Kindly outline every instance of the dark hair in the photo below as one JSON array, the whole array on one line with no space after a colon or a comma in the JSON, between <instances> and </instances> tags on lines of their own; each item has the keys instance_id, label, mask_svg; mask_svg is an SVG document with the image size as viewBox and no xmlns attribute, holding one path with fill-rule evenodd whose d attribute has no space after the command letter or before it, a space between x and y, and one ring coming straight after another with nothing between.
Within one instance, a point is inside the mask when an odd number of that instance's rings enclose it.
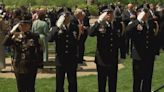
<instances>
[{"instance_id":1,"label":"dark hair","mask_svg":"<svg viewBox=\"0 0 164 92\"><path fill-rule=\"evenodd\" d=\"M30 13L24 13L23 15L22 13L22 18L20 22L22 23L26 23L31 24L32 22L32 14Z\"/></svg>"},{"instance_id":2,"label":"dark hair","mask_svg":"<svg viewBox=\"0 0 164 92\"><path fill-rule=\"evenodd\" d=\"M21 9L17 8L14 12L14 18L16 18L20 17L22 13Z\"/></svg>"},{"instance_id":3,"label":"dark hair","mask_svg":"<svg viewBox=\"0 0 164 92\"><path fill-rule=\"evenodd\" d=\"M41 20L44 20L46 16L46 13L43 11L38 11L37 14L38 14L38 18Z\"/></svg>"},{"instance_id":4,"label":"dark hair","mask_svg":"<svg viewBox=\"0 0 164 92\"><path fill-rule=\"evenodd\" d=\"M63 7L59 8L59 10L57 12L57 17L58 19L61 15L66 14L66 16L68 16L72 14L72 12L71 8L67 7Z\"/></svg>"}]
</instances>

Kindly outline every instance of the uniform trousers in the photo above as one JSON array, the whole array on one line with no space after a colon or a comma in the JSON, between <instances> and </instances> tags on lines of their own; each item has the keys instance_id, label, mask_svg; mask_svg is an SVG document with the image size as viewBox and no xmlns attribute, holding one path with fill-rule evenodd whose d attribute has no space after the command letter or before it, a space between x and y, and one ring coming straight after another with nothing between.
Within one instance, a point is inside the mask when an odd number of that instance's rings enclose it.
<instances>
[{"instance_id":1,"label":"uniform trousers","mask_svg":"<svg viewBox=\"0 0 164 92\"><path fill-rule=\"evenodd\" d=\"M35 84L36 76L37 72L32 72L34 73L15 73L17 84L17 86L18 92L35 92Z\"/></svg>"},{"instance_id":2,"label":"uniform trousers","mask_svg":"<svg viewBox=\"0 0 164 92\"><path fill-rule=\"evenodd\" d=\"M152 74L153 76L154 61L155 57L151 57L147 58L143 60L133 60L133 92L151 92Z\"/></svg>"},{"instance_id":3,"label":"uniform trousers","mask_svg":"<svg viewBox=\"0 0 164 92\"><path fill-rule=\"evenodd\" d=\"M56 66L56 92L64 92L64 86L65 74L67 74L68 84L69 84L68 88L68 92L77 92L77 74L76 73L77 65L75 65L71 67L69 66L70 67Z\"/></svg>"},{"instance_id":4,"label":"uniform trousers","mask_svg":"<svg viewBox=\"0 0 164 92\"><path fill-rule=\"evenodd\" d=\"M125 59L126 57L126 45L125 38L121 37L123 38L120 38L120 48L119 46L120 52L120 57L121 59Z\"/></svg>"},{"instance_id":5,"label":"uniform trousers","mask_svg":"<svg viewBox=\"0 0 164 92\"><path fill-rule=\"evenodd\" d=\"M106 82L108 82L108 92L116 92L117 84L117 77L118 65L116 64L113 65L109 67L106 67L97 65L98 79L98 87L99 91L97 92L106 92L106 89L105 91L106 87Z\"/></svg>"},{"instance_id":6,"label":"uniform trousers","mask_svg":"<svg viewBox=\"0 0 164 92\"><path fill-rule=\"evenodd\" d=\"M87 38L88 34L86 30L81 36L79 41L78 44L78 48L79 58L79 62L77 63L83 63L84 58L85 46L85 42Z\"/></svg>"}]
</instances>

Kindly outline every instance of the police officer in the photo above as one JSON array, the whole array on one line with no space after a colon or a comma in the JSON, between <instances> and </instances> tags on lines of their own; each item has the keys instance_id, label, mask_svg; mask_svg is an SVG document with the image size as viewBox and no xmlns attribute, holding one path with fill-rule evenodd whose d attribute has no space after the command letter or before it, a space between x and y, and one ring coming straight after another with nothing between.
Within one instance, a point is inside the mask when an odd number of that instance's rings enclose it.
<instances>
[{"instance_id":1,"label":"police officer","mask_svg":"<svg viewBox=\"0 0 164 92\"><path fill-rule=\"evenodd\" d=\"M127 26L127 31L130 35L131 38L133 42L132 52L133 66L133 92L151 92L151 87L153 71L155 56L157 53L158 55L158 47L156 43L159 40L155 40L159 37L157 37L158 31L156 30L156 26L155 29L153 25L150 25L150 21L148 21L148 14L149 14L147 9L143 9L143 11L141 11L137 17L137 18L134 22Z\"/></svg>"},{"instance_id":2,"label":"police officer","mask_svg":"<svg viewBox=\"0 0 164 92\"><path fill-rule=\"evenodd\" d=\"M15 77L16 75L16 80L17 84L18 92L35 92L35 82L37 71L37 70L41 65L42 67L42 51L40 47L39 40L39 36L36 34L30 32L31 28L31 18L30 14L23 14L22 20L17 24L16 24L10 32L6 36L3 42L4 45L7 46L11 46L13 49L13 57L12 61L14 69ZM19 29L19 32L16 32L17 29Z\"/></svg>"},{"instance_id":3,"label":"police officer","mask_svg":"<svg viewBox=\"0 0 164 92\"><path fill-rule=\"evenodd\" d=\"M108 81L108 92L116 92L117 80L118 62L118 48L119 38L117 30L118 30L117 22L113 21L113 10L111 9L106 9L99 17L98 21L91 27L91 31L89 33L90 36L96 36L97 38L97 48L96 52L95 61L97 67L98 77L98 92L107 92L105 91L106 87L106 81Z\"/></svg>"},{"instance_id":4,"label":"police officer","mask_svg":"<svg viewBox=\"0 0 164 92\"><path fill-rule=\"evenodd\" d=\"M48 38L49 42L53 42L53 40L56 44L56 56L55 60L56 64L56 92L64 92L64 84L65 74L67 74L68 81L69 85L68 88L68 92L77 92L77 78L76 74L77 64L77 42L78 32L78 28L76 24L73 23L75 22L70 22L70 16L72 16L69 11L65 11L61 13L59 19L57 20L56 27L52 28L52 29L48 35Z\"/></svg>"}]
</instances>

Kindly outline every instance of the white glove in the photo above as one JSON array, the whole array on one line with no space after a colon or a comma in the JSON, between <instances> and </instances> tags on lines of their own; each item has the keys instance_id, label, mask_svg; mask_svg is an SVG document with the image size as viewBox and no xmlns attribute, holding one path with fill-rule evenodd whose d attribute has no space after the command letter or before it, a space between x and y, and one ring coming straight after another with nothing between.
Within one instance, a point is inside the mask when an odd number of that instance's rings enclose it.
<instances>
[{"instance_id":1,"label":"white glove","mask_svg":"<svg viewBox=\"0 0 164 92\"><path fill-rule=\"evenodd\" d=\"M60 16L56 23L57 27L61 28L65 19L65 14L64 14Z\"/></svg>"},{"instance_id":2,"label":"white glove","mask_svg":"<svg viewBox=\"0 0 164 92\"><path fill-rule=\"evenodd\" d=\"M14 26L13 27L10 32L10 34L13 34L16 30L20 24L21 23L18 23Z\"/></svg>"},{"instance_id":3,"label":"white glove","mask_svg":"<svg viewBox=\"0 0 164 92\"><path fill-rule=\"evenodd\" d=\"M140 13L139 14L137 17L137 19L140 23L141 22L143 21L143 17L144 17L146 13L143 11Z\"/></svg>"},{"instance_id":4,"label":"white glove","mask_svg":"<svg viewBox=\"0 0 164 92\"><path fill-rule=\"evenodd\" d=\"M0 13L2 13L4 11L0 9Z\"/></svg>"},{"instance_id":5,"label":"white glove","mask_svg":"<svg viewBox=\"0 0 164 92\"><path fill-rule=\"evenodd\" d=\"M98 23L102 22L107 14L107 12L103 12L105 13L102 13L99 17L97 21Z\"/></svg>"}]
</instances>

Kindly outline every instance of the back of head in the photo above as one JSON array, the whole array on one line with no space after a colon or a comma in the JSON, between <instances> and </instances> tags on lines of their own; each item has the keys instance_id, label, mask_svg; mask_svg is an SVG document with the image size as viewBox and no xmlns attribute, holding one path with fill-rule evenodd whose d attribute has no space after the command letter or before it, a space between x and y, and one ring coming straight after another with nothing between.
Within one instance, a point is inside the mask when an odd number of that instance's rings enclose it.
<instances>
[{"instance_id":1,"label":"back of head","mask_svg":"<svg viewBox=\"0 0 164 92\"><path fill-rule=\"evenodd\" d=\"M128 6L127 6L129 10L133 9L133 4L131 3L129 3Z\"/></svg>"},{"instance_id":2,"label":"back of head","mask_svg":"<svg viewBox=\"0 0 164 92\"><path fill-rule=\"evenodd\" d=\"M38 19L43 20L45 19L46 15L45 11L40 10L36 13L38 14Z\"/></svg>"}]
</instances>

